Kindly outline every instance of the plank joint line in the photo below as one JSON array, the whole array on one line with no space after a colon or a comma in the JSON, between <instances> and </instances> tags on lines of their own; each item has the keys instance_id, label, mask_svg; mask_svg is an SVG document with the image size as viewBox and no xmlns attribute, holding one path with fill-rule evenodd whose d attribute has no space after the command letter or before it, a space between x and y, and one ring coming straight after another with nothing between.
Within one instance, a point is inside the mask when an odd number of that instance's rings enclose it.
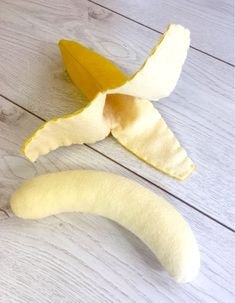
<instances>
[{"instance_id":1,"label":"plank joint line","mask_svg":"<svg viewBox=\"0 0 235 303\"><path fill-rule=\"evenodd\" d=\"M170 195L182 203L193 209L206 217L234 233L235 233L235 229L232 228L208 214L194 206L189 203L190 202L185 201L179 197L151 181L147 179L139 174L133 171L129 168L120 163L106 155L101 152L93 147L87 144L84 144L85 146L94 151L113 162L121 167L137 176L157 188ZM1 94L0 93L0 97L1 97L18 107L25 111L44 122L46 122L46 120L34 113L20 105L15 102L7 97Z\"/></svg>"},{"instance_id":2,"label":"plank joint line","mask_svg":"<svg viewBox=\"0 0 235 303\"><path fill-rule=\"evenodd\" d=\"M164 33L155 29L136 20L114 10L107 7L92 0L87 0L87 1L103 8L107 10L133 22L146 28L159 34L163 35ZM190 48L195 50L196 51L206 55L214 59L224 63L233 67L235 67L235 65L231 63L217 57L208 53L208 52L202 50L195 47L191 45L190 44Z\"/></svg>"}]
</instances>

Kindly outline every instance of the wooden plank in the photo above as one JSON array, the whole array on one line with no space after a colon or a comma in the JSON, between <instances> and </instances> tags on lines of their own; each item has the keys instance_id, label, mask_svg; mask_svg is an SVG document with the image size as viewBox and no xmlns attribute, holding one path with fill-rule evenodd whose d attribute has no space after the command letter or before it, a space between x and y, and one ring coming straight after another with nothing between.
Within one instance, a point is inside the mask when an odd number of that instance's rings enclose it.
<instances>
[{"instance_id":1,"label":"wooden plank","mask_svg":"<svg viewBox=\"0 0 235 303\"><path fill-rule=\"evenodd\" d=\"M170 23L179 23L190 29L192 36L192 41L191 45L195 48L200 50L227 62L234 64L234 2L229 0L221 0L217 1L209 0L190 1L184 0L179 1L173 0L149 0L145 1L139 0L121 0L117 1L107 0L95 0L89 2L100 4L107 8L114 10L114 11L134 20L157 31L164 32L166 27Z\"/></svg>"},{"instance_id":2,"label":"wooden plank","mask_svg":"<svg viewBox=\"0 0 235 303\"><path fill-rule=\"evenodd\" d=\"M110 302L204 302L208 303L213 302L222 303L231 302L233 295L233 257L234 238L232 232L183 204L171 196L125 169L85 146L74 146L70 149L62 148L40 159L34 164L25 160L20 152L21 139L30 133L30 126L37 127L42 121L0 97L0 202L0 206L7 210L10 217L0 217L0 266L1 270L0 281L0 302L7 302ZM35 221L22 220L13 216L9 209L8 204L9 197L16 187L26 179L40 174L62 170L79 168L86 169L95 169L113 172L136 180L164 197L182 213L191 225L199 243L202 261L200 274L192 284L177 284L168 277L150 251L133 235L118 225L103 218L89 215L73 214L65 214Z\"/></svg>"},{"instance_id":3,"label":"wooden plank","mask_svg":"<svg viewBox=\"0 0 235 303\"><path fill-rule=\"evenodd\" d=\"M0 24L0 34L1 38L0 51L0 81L1 93L45 119L74 111L83 104L84 100L71 83L65 73L56 43L61 37L78 40L115 61L129 74L137 70L159 37L147 29L99 7L80 0L75 3L50 2L49 8L42 0L37 3L12 1L2 4L2 17ZM181 78L174 93L169 98L153 104L158 108L169 125L185 147L196 164L197 170L187 181L180 182L159 173L133 156L110 138L92 146L97 150L162 187L197 208L231 227L233 223L234 213L232 209L234 193L233 182L234 172L233 168L234 130L233 120L234 108L232 100L233 86L232 77L233 69L229 66L191 49Z\"/></svg>"}]
</instances>

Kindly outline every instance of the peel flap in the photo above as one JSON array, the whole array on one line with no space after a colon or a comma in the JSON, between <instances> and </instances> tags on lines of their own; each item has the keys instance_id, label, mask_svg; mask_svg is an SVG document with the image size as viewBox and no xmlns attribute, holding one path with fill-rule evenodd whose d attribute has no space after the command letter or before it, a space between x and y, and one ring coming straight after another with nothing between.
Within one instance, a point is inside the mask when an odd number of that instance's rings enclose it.
<instances>
[{"instance_id":1,"label":"peel flap","mask_svg":"<svg viewBox=\"0 0 235 303\"><path fill-rule=\"evenodd\" d=\"M110 111L113 110L112 116L116 116L111 120L115 121L111 127L111 134L126 148L139 158L164 173L178 179L182 180L189 176L195 168L194 164L188 156L185 150L183 149L173 133L168 127L158 111L154 107L150 101L141 99L126 95L120 95L109 95L106 101Z\"/></svg>"},{"instance_id":2,"label":"peel flap","mask_svg":"<svg viewBox=\"0 0 235 303\"><path fill-rule=\"evenodd\" d=\"M43 124L26 142L23 148L23 151L29 160L34 161L41 155L43 155L61 146L67 146L73 144L94 143L105 138L110 133L110 121L103 115L106 95L99 93L96 98L92 101L84 108L77 112L60 118L53 119ZM95 121L95 123L88 123L88 121Z\"/></svg>"}]
</instances>

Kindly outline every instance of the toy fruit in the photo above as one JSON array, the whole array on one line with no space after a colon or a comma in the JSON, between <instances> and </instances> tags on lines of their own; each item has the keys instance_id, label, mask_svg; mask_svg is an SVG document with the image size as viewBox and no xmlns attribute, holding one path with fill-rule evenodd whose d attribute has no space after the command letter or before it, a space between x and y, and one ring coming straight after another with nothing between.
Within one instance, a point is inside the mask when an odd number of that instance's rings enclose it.
<instances>
[{"instance_id":1,"label":"toy fruit","mask_svg":"<svg viewBox=\"0 0 235 303\"><path fill-rule=\"evenodd\" d=\"M181 72L182 66L185 60L190 41L190 35L188 30L179 25L171 25L138 72L128 79L115 65L105 58L78 43L72 41L62 40L59 43L65 66L73 82L87 97L89 101L88 105L75 113L51 120L45 123L27 140L23 148L26 157L32 161L56 148L73 144L94 143L105 138L110 132L121 144L138 157L159 170L178 179L185 179L194 169L194 165L172 132L167 126L160 114L147 99L158 100L169 95L174 89Z\"/></svg>"},{"instance_id":2,"label":"toy fruit","mask_svg":"<svg viewBox=\"0 0 235 303\"><path fill-rule=\"evenodd\" d=\"M165 268L174 279L179 282L190 282L198 273L200 260L198 248L196 241L189 226L180 214L167 202L162 198L139 184L126 178L109 173L83 170L79 171L68 171L39 176L32 179L24 183L12 196L10 204L13 212L19 217L29 219L38 219L65 212L86 212L106 217L118 223L138 236L153 252Z\"/></svg>"}]
</instances>

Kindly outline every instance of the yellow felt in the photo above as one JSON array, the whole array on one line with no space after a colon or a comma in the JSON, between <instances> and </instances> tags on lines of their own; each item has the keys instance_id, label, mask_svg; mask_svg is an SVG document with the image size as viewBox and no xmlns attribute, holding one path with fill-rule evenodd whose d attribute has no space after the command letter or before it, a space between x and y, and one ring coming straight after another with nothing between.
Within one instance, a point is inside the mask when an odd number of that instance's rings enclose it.
<instances>
[{"instance_id":1,"label":"yellow felt","mask_svg":"<svg viewBox=\"0 0 235 303\"><path fill-rule=\"evenodd\" d=\"M153 50L143 65L123 86L114 89L109 93L117 93L130 95L145 99L158 100L161 98L169 96L175 87L180 75L184 61L185 61L190 43L190 31L179 25L171 24L167 31Z\"/></svg>"},{"instance_id":2,"label":"yellow felt","mask_svg":"<svg viewBox=\"0 0 235 303\"><path fill-rule=\"evenodd\" d=\"M53 119L43 124L26 142L23 150L26 155L31 161L35 161L39 155L43 155L61 146L67 146L72 144L95 143L96 141L104 139L110 133L110 121L104 116L105 94L99 93L93 101L88 104L85 108L73 114L65 116L61 118Z\"/></svg>"},{"instance_id":3,"label":"yellow felt","mask_svg":"<svg viewBox=\"0 0 235 303\"><path fill-rule=\"evenodd\" d=\"M117 222L138 236L153 252L168 272L179 282L190 282L197 274L199 269L200 259L199 252L196 241L189 226L180 214L167 202L162 198L144 187L135 182L120 176L102 172L88 171L67 171L37 177L30 180L23 184L12 196L10 204L13 212L19 217L33 219L37 219L63 212L86 212L106 217Z\"/></svg>"},{"instance_id":4,"label":"yellow felt","mask_svg":"<svg viewBox=\"0 0 235 303\"><path fill-rule=\"evenodd\" d=\"M106 107L111 112L113 117L111 131L112 135L124 146L135 155L159 170L169 175L182 180L186 178L194 169L194 165L184 149L183 149L173 133L168 127L158 111L153 106L148 100L145 100L126 95L109 95L106 102Z\"/></svg>"},{"instance_id":5,"label":"yellow felt","mask_svg":"<svg viewBox=\"0 0 235 303\"><path fill-rule=\"evenodd\" d=\"M113 88L121 85L126 82L127 78L112 62L102 56L78 43L73 41L64 40L60 40L59 45L65 66L72 80L77 87L86 95L89 100L91 100L95 97L97 93L106 91Z\"/></svg>"}]
</instances>

